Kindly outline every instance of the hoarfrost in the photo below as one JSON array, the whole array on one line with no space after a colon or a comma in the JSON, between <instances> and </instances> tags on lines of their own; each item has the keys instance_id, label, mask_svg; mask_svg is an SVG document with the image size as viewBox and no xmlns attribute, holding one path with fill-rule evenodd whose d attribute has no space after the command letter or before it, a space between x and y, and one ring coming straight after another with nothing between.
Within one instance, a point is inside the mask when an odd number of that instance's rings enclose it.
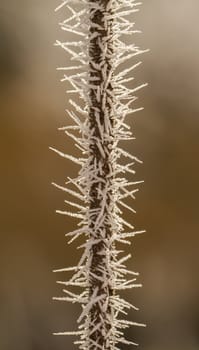
<instances>
[{"instance_id":1,"label":"hoarfrost","mask_svg":"<svg viewBox=\"0 0 199 350\"><path fill-rule=\"evenodd\" d=\"M78 176L74 179L69 178L65 187L53 183L54 186L81 201L81 204L65 199L65 203L75 208L76 212L57 210L58 213L80 219L78 224L79 228L65 235L70 237L69 244L82 235L86 237L86 242L79 247L84 249L83 253L77 266L55 270L55 272L74 272L70 280L56 282L70 288L80 287L85 290L79 294L64 289L65 296L53 298L57 300L81 303L83 309L78 319L79 330L72 332L61 332L53 334L60 335L78 335L80 339L74 342L83 350L118 350L117 343L138 345L136 343L126 340L123 335L123 330L131 325L145 326L136 322L118 319L118 313L127 314L126 309L139 309L123 299L117 294L118 290L141 287L136 281L137 273L127 269L125 263L131 256L130 254L117 258L123 251L116 249L117 242L127 244L132 243L128 239L146 231L135 231L134 226L122 217L122 207L135 213L134 209L124 201L129 197L134 198L138 189L130 187L140 184L144 181L128 181L125 177L126 173L135 176L135 162L142 163L138 158L119 147L120 141L134 139L128 125L124 122L127 115L144 109L129 107L137 98L134 94L148 84L128 88L128 83L133 82L134 77L129 75L142 63L134 61L130 67L118 71L124 62L131 60L137 60L137 56L147 51L139 48L133 44L129 45L123 42L123 36L138 33L133 24L128 17L138 11L141 3L134 0L68 0L62 2L55 11L66 9L71 15L60 23L61 29L73 34L80 39L67 42L56 41L55 45L63 48L73 61L79 61L74 65L56 68L64 73L62 81L71 83L72 89L69 93L78 93L84 101L84 108L72 99L68 100L74 110L66 112L74 124L59 129L65 132L74 142L85 158L77 158L59 151L51 147L54 152L80 166ZM124 227L129 227L132 231L126 232ZM133 279L128 279L127 275L133 275ZM75 191L68 186L75 186Z\"/></svg>"}]
</instances>

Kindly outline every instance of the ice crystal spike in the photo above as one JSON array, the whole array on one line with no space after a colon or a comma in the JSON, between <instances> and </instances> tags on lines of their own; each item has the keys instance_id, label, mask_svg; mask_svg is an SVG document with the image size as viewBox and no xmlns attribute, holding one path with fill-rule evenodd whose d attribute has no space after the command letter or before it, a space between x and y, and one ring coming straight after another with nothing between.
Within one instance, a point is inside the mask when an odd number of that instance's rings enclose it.
<instances>
[{"instance_id":1,"label":"ice crystal spike","mask_svg":"<svg viewBox=\"0 0 199 350\"><path fill-rule=\"evenodd\" d=\"M71 36L71 41L62 42L57 40L55 45L61 47L71 59L71 65L57 69L64 73L62 81L68 83L72 86L68 93L77 94L84 102L84 107L80 106L75 100L69 99L71 110L67 110L67 114L71 121L71 125L59 128L74 141L76 146L82 153L82 157L78 158L64 153L51 147L57 154L80 167L77 177L73 179L69 178L64 187L53 183L57 188L67 193L68 198L65 202L67 208L56 212L79 220L78 229L65 235L70 237L69 244L83 235L86 242L80 246L83 252L77 266L58 269L53 271L73 273L72 277L64 281L56 281L67 289L63 289L64 296L53 298L57 300L81 303L82 309L77 321L78 325L77 331L64 331L53 334L60 335L75 335L80 338L73 344L78 344L80 350L116 350L118 343L138 345L124 338L123 330L131 326L145 326L136 322L120 319L120 314L126 315L128 309L138 310L135 306L121 298L118 292L126 289L142 287L136 280L138 273L128 270L125 264L131 255L120 256L122 251L117 249L117 243L131 244L127 239L145 231L135 231L134 226L122 217L122 210L128 210L134 215L135 211L125 200L130 197L134 199L138 190L135 186L144 181L129 181L124 177L128 172L132 178L135 173L134 164L142 162L136 157L121 148L120 141L133 139L132 133L129 126L125 122L125 116L143 109L131 107L136 98L135 93L146 85L134 86L132 72L142 63L136 57L146 51L139 48L132 43L127 45L123 40L126 35L134 35L137 31L130 19L139 9L140 2L133 0L66 0L56 7L56 11L67 11L68 17L60 23L61 29ZM74 292L75 287L81 288L81 293ZM122 68L124 63L130 63L129 67ZM72 213L67 207L72 207Z\"/></svg>"}]
</instances>

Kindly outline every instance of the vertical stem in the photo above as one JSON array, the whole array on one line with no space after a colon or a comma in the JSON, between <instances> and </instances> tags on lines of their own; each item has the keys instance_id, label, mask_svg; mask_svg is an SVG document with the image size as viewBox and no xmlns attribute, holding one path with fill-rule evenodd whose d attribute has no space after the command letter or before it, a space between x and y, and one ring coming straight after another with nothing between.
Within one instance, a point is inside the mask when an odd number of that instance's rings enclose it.
<instances>
[{"instance_id":1,"label":"vertical stem","mask_svg":"<svg viewBox=\"0 0 199 350\"><path fill-rule=\"evenodd\" d=\"M54 333L61 335L78 335L81 339L74 343L79 345L80 350L115 350L118 343L139 345L124 338L124 329L130 326L145 325L119 318L121 313L126 314L125 309L131 309L138 310L135 306L121 298L118 291L142 286L136 282L137 273L126 268L125 262L130 258L130 254L117 258L122 251L117 249L117 242L129 244L128 238L145 231L135 231L133 225L122 218L120 206L134 212L132 208L125 203L126 197L133 197L137 181L129 182L122 174L126 173L135 174L133 165L140 160L117 146L120 141L132 139L132 133L125 121L126 115L139 110L130 107L135 98L134 93L147 84L131 88L127 85L134 77L127 78L128 73L133 71L141 62L136 63L118 73L116 71L121 64L144 52L133 44L128 45L119 38L125 35L135 34L134 25L127 17L137 11L137 7L140 3L133 0L65 0L56 10L66 7L70 14L68 18L60 24L63 30L75 36L81 37L81 41L72 41L60 42L58 39L55 43L71 55L71 60L78 61L80 65L62 67L61 70L69 71L68 75L64 74L64 81L68 81L74 89L67 91L75 93L85 101L85 108L80 107L74 100L70 100L74 110L67 112L73 124L63 128L68 136L72 138L85 157L77 158L52 148L59 155L82 166L77 177L68 180L66 186L54 185L75 198L75 202L65 201L73 208L78 208L78 212L57 210L60 214L79 219L78 229L68 233L72 238L69 243L84 233L87 241L81 247L86 248L77 266L57 270L55 272L74 271L73 275L69 280L58 282L70 288L84 288L83 292L76 294L64 288L65 296L53 299L81 303L82 311L77 321L79 324L78 331ZM81 200L83 204L76 203L76 200ZM125 277L132 274L133 278ZM74 9L69 5L74 3Z\"/></svg>"},{"instance_id":2,"label":"vertical stem","mask_svg":"<svg viewBox=\"0 0 199 350\"><path fill-rule=\"evenodd\" d=\"M90 283L89 290L90 299L97 287L97 296L103 295L107 303L107 309L103 311L98 303L94 303L89 314L91 326L93 330L93 325L101 324L100 328L92 332L89 337L90 341L89 349L95 349L94 342L96 342L105 349L111 349L114 344L110 344L107 335L110 330L110 317L114 317L110 305L109 298L114 292L113 288L108 282L111 278L110 274L109 263L107 259L108 253L114 245L109 245L109 239L113 233L109 221L109 214L112 209L113 203L111 203L111 185L113 181L113 176L109 174L112 172L114 165L111 161L110 156L113 143L113 129L114 125L112 108L113 98L113 89L112 82L110 78L112 74L113 34L113 19L108 19L108 16L114 13L109 5L111 0L89 0L90 10L89 47L89 99L90 103L89 110L89 127L91 132L90 145L90 165L94 172L93 173L90 189L90 200L89 207L91 238L98 241L91 246L91 261L89 279Z\"/></svg>"}]
</instances>

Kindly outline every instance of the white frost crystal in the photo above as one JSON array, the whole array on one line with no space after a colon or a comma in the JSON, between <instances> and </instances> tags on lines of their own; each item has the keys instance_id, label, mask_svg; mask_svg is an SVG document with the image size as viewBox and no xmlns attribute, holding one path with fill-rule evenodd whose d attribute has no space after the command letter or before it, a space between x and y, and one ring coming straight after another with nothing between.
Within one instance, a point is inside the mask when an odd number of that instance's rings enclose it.
<instances>
[{"instance_id":1,"label":"white frost crystal","mask_svg":"<svg viewBox=\"0 0 199 350\"><path fill-rule=\"evenodd\" d=\"M54 270L57 272L73 271L73 275L68 281L57 281L65 287L83 289L79 294L67 289L63 289L64 296L53 299L81 303L82 311L77 321L79 325L77 331L54 333L60 335L79 335L79 340L75 342L83 350L116 350L118 343L138 345L124 338L123 330L131 325L145 325L119 318L120 313L126 315L126 309L137 308L119 296L118 291L142 286L135 281L138 273L128 270L124 264L132 255L117 257L122 251L117 249L117 243L131 244L127 239L143 232L134 230L134 226L122 218L122 207L134 213L136 211L124 202L127 197L133 197L137 190L135 186L143 181L128 181L125 177L126 173L135 175L134 164L141 161L119 147L120 141L133 139L129 126L124 122L127 115L142 109L136 109L131 106L136 99L134 93L146 85L130 88L126 85L134 79L127 75L140 65L140 61L120 71L120 65L146 51L140 49L133 44L127 45L120 39L138 32L130 21L129 16L138 11L138 6L142 3L131 0L65 0L55 11L66 9L70 13L69 17L60 24L61 28L77 39L66 42L56 41L56 45L64 49L74 63L70 66L58 68L64 73L62 81L70 82L72 88L69 93L77 93L84 102L84 107L80 106L73 100L69 100L73 110L66 112L72 121L72 125L60 128L74 141L77 147L82 153L81 159L51 148L56 153L80 166L78 176L73 179L69 178L65 187L53 183L57 188L67 193L74 200L65 200L65 203L73 208L73 212L57 209L57 213L79 219L78 228L72 232L66 233L70 238L69 244L83 234L87 240L81 247L84 251L77 266ZM134 278L128 279L128 274Z\"/></svg>"}]
</instances>

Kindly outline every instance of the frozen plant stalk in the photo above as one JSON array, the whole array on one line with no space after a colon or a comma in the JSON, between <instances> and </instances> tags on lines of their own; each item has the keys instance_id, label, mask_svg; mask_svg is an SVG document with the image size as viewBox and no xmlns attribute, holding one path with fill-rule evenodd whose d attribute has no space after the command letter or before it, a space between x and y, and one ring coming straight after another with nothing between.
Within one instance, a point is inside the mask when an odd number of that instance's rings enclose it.
<instances>
[{"instance_id":1,"label":"frozen plant stalk","mask_svg":"<svg viewBox=\"0 0 199 350\"><path fill-rule=\"evenodd\" d=\"M134 28L134 23L129 22L129 16L138 11L139 2L132 0L66 0L55 10L65 9L70 13L69 17L60 24L62 29L74 37L80 38L75 41L61 42L56 40L56 45L60 46L71 55L71 59L79 64L60 68L65 73L62 81L68 81L73 88L68 93L77 93L79 98L83 99L84 103L83 107L77 104L74 100L70 100L72 110L66 111L74 124L61 128L70 137L74 140L76 145L82 151L82 158L76 158L51 148L58 154L80 165L79 175L75 179L68 178L67 187L54 185L75 198L76 202L64 201L75 208L74 212L57 210L58 213L80 219L78 230L66 234L71 237L70 243L82 234L87 238L81 247L85 250L77 266L55 271L73 271L74 273L69 281L57 281L68 289L63 290L65 296L53 299L81 303L82 311L78 319L79 326L77 332L64 332L55 334L73 334L79 336L79 340L75 342L82 350L116 350L118 343L138 345L124 338L123 330L131 325L144 325L119 318L121 314L126 314L126 309L137 308L119 296L118 291L141 286L135 282L137 273L127 270L125 264L130 255L118 257L121 251L117 249L117 242L129 244L128 238L144 231L135 231L133 226L121 216L123 207L133 212L135 211L125 203L125 199L129 197L134 198L134 193L138 190L134 187L141 181L130 182L124 177L126 173L135 174L133 166L139 159L120 148L120 141L132 139L132 134L125 122L125 116L138 110L131 107L135 99L134 93L147 84L132 88L128 88L128 83L132 81L134 77L127 77L141 62L134 62L131 66L120 71L120 65L144 52L133 44L128 45L121 41L121 36L132 35L137 32ZM70 286L84 289L79 293L71 291ZM127 279L128 274L133 277Z\"/></svg>"}]
</instances>

